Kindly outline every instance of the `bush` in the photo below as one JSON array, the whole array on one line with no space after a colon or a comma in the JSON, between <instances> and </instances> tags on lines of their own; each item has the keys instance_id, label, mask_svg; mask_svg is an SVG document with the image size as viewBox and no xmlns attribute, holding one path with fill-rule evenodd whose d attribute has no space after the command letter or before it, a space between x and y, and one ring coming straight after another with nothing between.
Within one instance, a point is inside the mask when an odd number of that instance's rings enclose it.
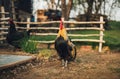
<instances>
[{"instance_id":1,"label":"bush","mask_svg":"<svg viewBox=\"0 0 120 79\"><path fill-rule=\"evenodd\" d=\"M30 53L33 53L31 54L36 53L37 53L37 43L32 41L28 41L28 38L24 38L23 40L22 38L21 44L20 44L23 51Z\"/></svg>"}]
</instances>

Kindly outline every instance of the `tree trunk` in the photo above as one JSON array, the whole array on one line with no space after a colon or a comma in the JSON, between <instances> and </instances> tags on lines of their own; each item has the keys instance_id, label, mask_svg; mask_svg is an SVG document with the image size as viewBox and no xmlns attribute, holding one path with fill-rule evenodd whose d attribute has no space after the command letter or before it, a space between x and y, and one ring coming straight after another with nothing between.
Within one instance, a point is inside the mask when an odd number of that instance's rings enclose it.
<instances>
[{"instance_id":1,"label":"tree trunk","mask_svg":"<svg viewBox=\"0 0 120 79\"><path fill-rule=\"evenodd\" d=\"M65 20L69 20L69 18L70 12L72 8L73 0L69 0L68 4L66 4L66 0L61 0L61 4L62 12L62 18L63 16Z\"/></svg>"},{"instance_id":2,"label":"tree trunk","mask_svg":"<svg viewBox=\"0 0 120 79\"><path fill-rule=\"evenodd\" d=\"M103 0L97 0L99 1L95 1L95 10L96 10L95 14L98 14L99 11L103 2Z\"/></svg>"},{"instance_id":3,"label":"tree trunk","mask_svg":"<svg viewBox=\"0 0 120 79\"><path fill-rule=\"evenodd\" d=\"M66 20L70 20L69 19L70 12L72 8L73 0L69 0L67 7L66 18Z\"/></svg>"},{"instance_id":4,"label":"tree trunk","mask_svg":"<svg viewBox=\"0 0 120 79\"><path fill-rule=\"evenodd\" d=\"M86 17L86 21L90 21L91 13L92 15L93 4L94 0L87 0L88 7L87 10Z\"/></svg>"},{"instance_id":5,"label":"tree trunk","mask_svg":"<svg viewBox=\"0 0 120 79\"><path fill-rule=\"evenodd\" d=\"M66 21L66 11L67 13L66 8L66 0L61 0L61 6L62 12L62 16Z\"/></svg>"}]
</instances>

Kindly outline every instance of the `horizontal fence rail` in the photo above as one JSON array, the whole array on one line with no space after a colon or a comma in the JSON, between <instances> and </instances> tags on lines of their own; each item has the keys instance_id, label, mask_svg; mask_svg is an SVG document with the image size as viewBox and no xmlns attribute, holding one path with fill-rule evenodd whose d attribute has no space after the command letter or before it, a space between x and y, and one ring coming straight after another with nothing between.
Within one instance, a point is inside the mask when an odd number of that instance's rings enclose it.
<instances>
[{"instance_id":1,"label":"horizontal fence rail","mask_svg":"<svg viewBox=\"0 0 120 79\"><path fill-rule=\"evenodd\" d=\"M106 22L94 21L86 22L82 22L70 21L63 21L63 23L76 24L104 24ZM16 22L14 23L21 24L47 24L60 23L60 21L50 21L48 22Z\"/></svg>"},{"instance_id":2,"label":"horizontal fence rail","mask_svg":"<svg viewBox=\"0 0 120 79\"><path fill-rule=\"evenodd\" d=\"M10 19L11 18L0 18L0 21L2 21Z\"/></svg>"},{"instance_id":3,"label":"horizontal fence rail","mask_svg":"<svg viewBox=\"0 0 120 79\"><path fill-rule=\"evenodd\" d=\"M102 36L104 35L96 34L83 34L85 35L81 34L68 34L68 36L74 36L72 37L76 36L74 37L79 36L83 37L94 36ZM31 33L31 35L36 35L40 36L39 35L43 36L47 35L45 36L50 35L57 35L59 33Z\"/></svg>"},{"instance_id":4,"label":"horizontal fence rail","mask_svg":"<svg viewBox=\"0 0 120 79\"><path fill-rule=\"evenodd\" d=\"M103 28L91 27L77 27L73 28L66 28L66 30L95 30L104 31L104 29ZM55 27L30 27L30 29L41 29L46 30L44 29L49 30L59 30L59 28ZM19 29L27 29L24 27L16 27Z\"/></svg>"},{"instance_id":5,"label":"horizontal fence rail","mask_svg":"<svg viewBox=\"0 0 120 79\"><path fill-rule=\"evenodd\" d=\"M9 12L0 12L0 14L9 14Z\"/></svg>"}]
</instances>

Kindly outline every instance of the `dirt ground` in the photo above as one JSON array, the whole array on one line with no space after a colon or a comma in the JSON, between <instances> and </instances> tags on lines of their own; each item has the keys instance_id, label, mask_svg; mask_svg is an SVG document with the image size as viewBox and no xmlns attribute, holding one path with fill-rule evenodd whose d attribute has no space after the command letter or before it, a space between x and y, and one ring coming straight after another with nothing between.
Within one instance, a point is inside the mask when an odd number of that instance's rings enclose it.
<instances>
[{"instance_id":1,"label":"dirt ground","mask_svg":"<svg viewBox=\"0 0 120 79\"><path fill-rule=\"evenodd\" d=\"M10 77L7 79L120 79L120 52L116 52L102 53L98 53L97 51L93 50L86 50L88 51L81 50L78 46L77 51L77 56L75 61L68 64L68 68L65 68L61 67L61 62L59 61L57 56L51 56L54 58L50 60L45 59L40 61L39 64L40 65L35 65L35 66L28 69L15 74L14 77ZM26 53L22 52L17 52L19 51L14 52L10 49L1 48L0 54L21 54L26 55ZM56 55L56 51L54 49L50 49L50 51L54 52ZM2 79L6 79L8 78L4 78ZM5 75L0 75L3 76Z\"/></svg>"}]
</instances>

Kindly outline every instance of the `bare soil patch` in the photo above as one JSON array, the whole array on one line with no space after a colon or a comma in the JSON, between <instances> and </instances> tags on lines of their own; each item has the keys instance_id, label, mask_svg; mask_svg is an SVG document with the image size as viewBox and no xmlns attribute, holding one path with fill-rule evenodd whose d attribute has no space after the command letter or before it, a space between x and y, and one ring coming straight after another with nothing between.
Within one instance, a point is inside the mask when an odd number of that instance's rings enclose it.
<instances>
[{"instance_id":1,"label":"bare soil patch","mask_svg":"<svg viewBox=\"0 0 120 79\"><path fill-rule=\"evenodd\" d=\"M89 51L84 51L79 50L79 46L77 49L77 57L75 61L69 63L69 67L67 68L65 68L61 67L61 63L58 59L57 54L56 56L56 51L53 49L49 49L53 52L55 56L51 56L54 58L48 59L39 59L41 60L37 63L33 65L25 70L24 71L24 67L20 72L14 73L10 72L9 74L8 72L8 77L0 74L1 79L120 79L120 52L103 53L99 53L93 50ZM31 55L24 52L20 51L13 52L10 48L1 48L0 54L12 54L27 55ZM28 65L27 67L31 66L27 64ZM7 73L7 72L8 71L4 72ZM37 56L36 54L35 56Z\"/></svg>"}]
</instances>

